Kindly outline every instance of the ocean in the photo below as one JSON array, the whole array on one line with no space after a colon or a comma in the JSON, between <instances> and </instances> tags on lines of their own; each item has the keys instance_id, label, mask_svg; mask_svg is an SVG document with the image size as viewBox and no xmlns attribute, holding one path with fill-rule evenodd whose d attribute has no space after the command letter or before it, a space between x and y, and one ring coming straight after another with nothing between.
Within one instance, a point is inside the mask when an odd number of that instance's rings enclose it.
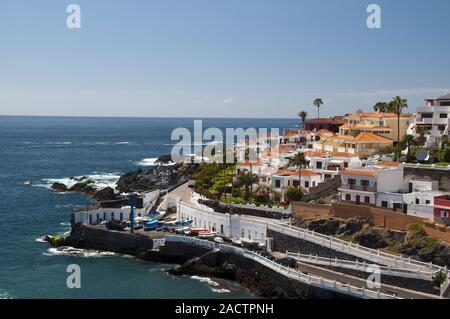
<instances>
[{"instance_id":1,"label":"ocean","mask_svg":"<svg viewBox=\"0 0 450 319\"><path fill-rule=\"evenodd\" d=\"M169 154L176 141L171 141L171 131L179 126L192 130L194 119L156 118L91 118L59 117L0 117L0 298L255 298L253 294L238 284L219 280L199 277L172 277L164 271L173 266L142 261L131 257L92 251L56 251L40 241L41 236L64 234L70 231L70 211L72 207L89 203L91 199L85 195L72 193L55 193L48 188L53 181L66 182L73 176L88 176L100 186L112 185L122 173L132 170L149 168L160 154ZM203 119L203 128L216 127L222 129L227 127L282 128L292 127L299 122L294 119ZM66 285L67 274L66 269L69 264L78 264L81 270L81 289L69 289ZM25 185L25 181L31 181L31 186Z\"/></svg>"}]
</instances>

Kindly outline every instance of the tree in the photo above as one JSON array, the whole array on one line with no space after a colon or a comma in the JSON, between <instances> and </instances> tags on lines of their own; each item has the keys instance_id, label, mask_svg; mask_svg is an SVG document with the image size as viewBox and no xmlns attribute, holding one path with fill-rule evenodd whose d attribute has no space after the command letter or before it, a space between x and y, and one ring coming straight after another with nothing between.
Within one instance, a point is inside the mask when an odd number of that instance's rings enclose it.
<instances>
[{"instance_id":1,"label":"tree","mask_svg":"<svg viewBox=\"0 0 450 319\"><path fill-rule=\"evenodd\" d=\"M416 126L416 133L419 134L418 142L420 145L424 145L425 143L425 135L429 134L429 131L427 127L422 125L418 125L420 126Z\"/></svg>"},{"instance_id":2,"label":"tree","mask_svg":"<svg viewBox=\"0 0 450 319\"><path fill-rule=\"evenodd\" d=\"M321 98L316 98L313 102L313 103L317 108L318 112L318 116L316 117L320 118L320 106L323 105L323 102Z\"/></svg>"},{"instance_id":3,"label":"tree","mask_svg":"<svg viewBox=\"0 0 450 319\"><path fill-rule=\"evenodd\" d=\"M407 108L408 107L407 102L407 100L400 97L401 96L395 96L391 102L390 102L397 116L397 148L396 161L399 162L400 148L400 119L403 109Z\"/></svg>"},{"instance_id":4,"label":"tree","mask_svg":"<svg viewBox=\"0 0 450 319\"><path fill-rule=\"evenodd\" d=\"M402 142L407 148L407 161L410 161L411 159L411 147L415 144L415 140L414 136L410 135L405 135L402 140Z\"/></svg>"},{"instance_id":5,"label":"tree","mask_svg":"<svg viewBox=\"0 0 450 319\"><path fill-rule=\"evenodd\" d=\"M302 111L298 113L298 117L301 118L302 122L303 126L304 125L306 118L308 114L306 111Z\"/></svg>"},{"instance_id":6,"label":"tree","mask_svg":"<svg viewBox=\"0 0 450 319\"><path fill-rule=\"evenodd\" d=\"M299 188L301 188L301 170L302 166L306 165L306 160L304 154L300 152L297 152L294 157L289 160L289 164L298 168L299 176Z\"/></svg>"},{"instance_id":7,"label":"tree","mask_svg":"<svg viewBox=\"0 0 450 319\"><path fill-rule=\"evenodd\" d=\"M300 201L301 200L303 196L303 192L302 189L297 188L293 187L288 187L285 192L285 197L288 202L296 201Z\"/></svg>"},{"instance_id":8,"label":"tree","mask_svg":"<svg viewBox=\"0 0 450 319\"><path fill-rule=\"evenodd\" d=\"M247 200L252 197L251 194L252 185L258 183L259 180L257 176L250 171L248 172L242 172L238 177L238 179L245 189L245 199Z\"/></svg>"},{"instance_id":9,"label":"tree","mask_svg":"<svg viewBox=\"0 0 450 319\"><path fill-rule=\"evenodd\" d=\"M378 102L374 105L373 109L377 112L379 112L384 113L388 111L388 103L384 102Z\"/></svg>"}]
</instances>

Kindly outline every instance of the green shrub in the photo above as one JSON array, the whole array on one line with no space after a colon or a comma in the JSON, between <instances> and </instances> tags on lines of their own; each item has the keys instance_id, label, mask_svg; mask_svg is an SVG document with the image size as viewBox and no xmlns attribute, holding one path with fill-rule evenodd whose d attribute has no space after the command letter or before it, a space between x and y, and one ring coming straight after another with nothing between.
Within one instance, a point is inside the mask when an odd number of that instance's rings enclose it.
<instances>
[{"instance_id":1,"label":"green shrub","mask_svg":"<svg viewBox=\"0 0 450 319\"><path fill-rule=\"evenodd\" d=\"M303 195L303 191L299 188L292 187L288 187L285 192L285 196L288 202L296 201L300 201L302 199Z\"/></svg>"}]
</instances>

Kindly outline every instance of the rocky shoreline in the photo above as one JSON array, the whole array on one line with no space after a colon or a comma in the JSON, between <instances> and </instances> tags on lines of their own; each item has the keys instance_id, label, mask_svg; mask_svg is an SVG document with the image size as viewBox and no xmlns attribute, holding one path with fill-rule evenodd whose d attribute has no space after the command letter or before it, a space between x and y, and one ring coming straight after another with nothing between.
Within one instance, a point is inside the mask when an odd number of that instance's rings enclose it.
<instances>
[{"instance_id":1,"label":"rocky shoreline","mask_svg":"<svg viewBox=\"0 0 450 319\"><path fill-rule=\"evenodd\" d=\"M116 199L118 193L143 192L150 192L159 189L167 189L189 180L192 174L198 170L199 164L187 164L183 163L177 164L171 163L171 159L170 155L164 155L159 157L154 166L145 171L141 169L128 172L120 176L116 184L115 188L110 187L100 188L96 187L95 181L86 176L78 177L70 177L69 180L75 185L69 186L60 182L55 182L50 186L53 191L58 192L75 192L85 194L100 202L105 201L111 201Z\"/></svg>"}]
</instances>

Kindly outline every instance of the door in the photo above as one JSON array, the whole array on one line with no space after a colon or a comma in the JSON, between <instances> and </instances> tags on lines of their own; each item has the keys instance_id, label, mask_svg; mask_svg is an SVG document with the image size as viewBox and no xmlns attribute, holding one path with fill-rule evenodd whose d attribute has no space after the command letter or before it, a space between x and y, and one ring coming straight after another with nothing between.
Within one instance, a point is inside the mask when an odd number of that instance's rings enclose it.
<instances>
[{"instance_id":1,"label":"door","mask_svg":"<svg viewBox=\"0 0 450 319\"><path fill-rule=\"evenodd\" d=\"M360 203L360 195L356 195L356 204L359 205Z\"/></svg>"}]
</instances>

